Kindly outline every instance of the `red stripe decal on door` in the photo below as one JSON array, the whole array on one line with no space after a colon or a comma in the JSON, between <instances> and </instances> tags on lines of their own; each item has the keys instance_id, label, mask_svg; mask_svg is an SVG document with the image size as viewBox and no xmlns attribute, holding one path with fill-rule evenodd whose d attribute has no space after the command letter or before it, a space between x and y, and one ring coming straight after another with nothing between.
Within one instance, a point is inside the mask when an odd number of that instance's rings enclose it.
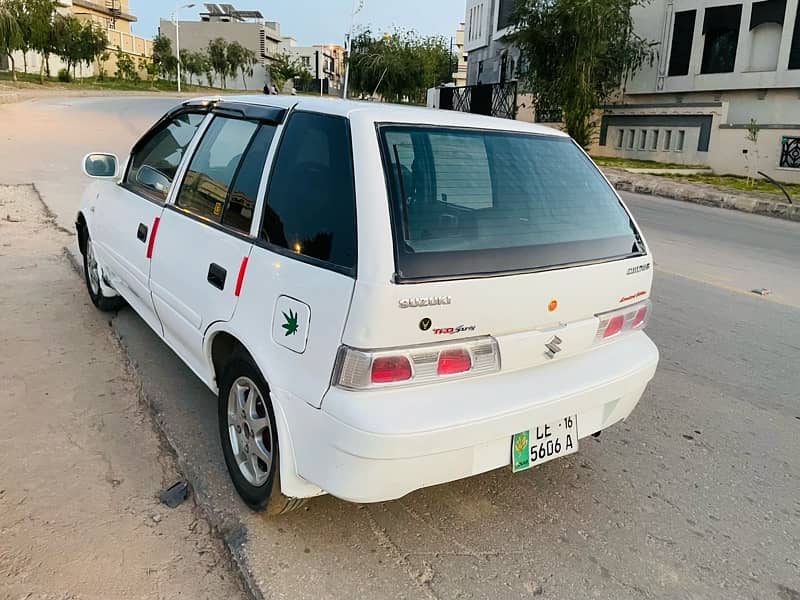
<instances>
[{"instance_id":1,"label":"red stripe decal on door","mask_svg":"<svg viewBox=\"0 0 800 600\"><path fill-rule=\"evenodd\" d=\"M239 297L240 295L249 258L246 255L242 260L240 266L235 288L235 296Z\"/></svg>"},{"instance_id":2,"label":"red stripe decal on door","mask_svg":"<svg viewBox=\"0 0 800 600\"><path fill-rule=\"evenodd\" d=\"M146 259L151 259L153 254L155 240L160 222L160 217L156 216L154 219L151 229L150 237L148 242L146 254Z\"/></svg>"}]
</instances>

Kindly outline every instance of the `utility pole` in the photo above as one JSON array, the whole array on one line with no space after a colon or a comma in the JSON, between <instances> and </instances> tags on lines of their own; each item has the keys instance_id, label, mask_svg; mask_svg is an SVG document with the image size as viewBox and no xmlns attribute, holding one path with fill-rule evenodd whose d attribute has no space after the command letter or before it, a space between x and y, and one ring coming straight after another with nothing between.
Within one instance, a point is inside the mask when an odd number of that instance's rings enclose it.
<instances>
[{"instance_id":1,"label":"utility pole","mask_svg":"<svg viewBox=\"0 0 800 600\"><path fill-rule=\"evenodd\" d=\"M180 47L179 24L179 11L184 8L192 8L196 5L192 3L180 6L176 3L175 17L176 39L177 77L177 91L179 95L181 92L181 68Z\"/></svg>"}]
</instances>

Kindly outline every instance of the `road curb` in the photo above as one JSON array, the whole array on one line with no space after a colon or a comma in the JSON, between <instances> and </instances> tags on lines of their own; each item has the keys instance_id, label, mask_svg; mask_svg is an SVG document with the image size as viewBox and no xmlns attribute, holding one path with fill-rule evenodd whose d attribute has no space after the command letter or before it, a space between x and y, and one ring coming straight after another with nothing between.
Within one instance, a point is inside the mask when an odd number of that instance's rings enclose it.
<instances>
[{"instance_id":1,"label":"road curb","mask_svg":"<svg viewBox=\"0 0 800 600\"><path fill-rule=\"evenodd\" d=\"M680 182L657 176L635 174L623 170L603 168L603 172L617 190L647 195L654 195L704 205L795 221L800 221L800 204L793 204L778 202L764 195L748 195L722 191L710 185Z\"/></svg>"},{"instance_id":2,"label":"road curb","mask_svg":"<svg viewBox=\"0 0 800 600\"><path fill-rule=\"evenodd\" d=\"M116 313L108 319L113 338L119 349L124 361L126 370L132 379L139 399L146 407L156 426L156 431L162 444L172 452L179 471L190 485L194 496L194 501L211 527L214 536L223 543L229 561L245 592L250 600L267 600L262 588L251 568L244 547L246 540L246 532L244 526L239 523L233 523L215 508L213 500L203 481L191 457L183 451L166 425L155 398L150 395L139 374L139 369L135 359L131 356L125 343L124 337L116 325ZM77 236L74 236L74 242L64 248L64 254L77 274L83 278L83 263L77 244Z\"/></svg>"}]
</instances>

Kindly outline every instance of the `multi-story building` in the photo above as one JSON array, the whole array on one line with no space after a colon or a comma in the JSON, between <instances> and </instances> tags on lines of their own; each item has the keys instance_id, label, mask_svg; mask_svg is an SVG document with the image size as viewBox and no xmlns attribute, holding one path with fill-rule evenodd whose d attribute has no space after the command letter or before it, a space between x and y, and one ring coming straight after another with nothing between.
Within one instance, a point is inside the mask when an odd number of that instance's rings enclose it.
<instances>
[{"instance_id":1,"label":"multi-story building","mask_svg":"<svg viewBox=\"0 0 800 600\"><path fill-rule=\"evenodd\" d=\"M260 11L239 10L229 4L206 3L207 12L201 13L199 21L179 20L178 25L180 36L180 48L197 51L207 49L210 41L220 37L228 42L236 41L254 53L264 68L255 70L254 75L246 81L247 89L261 89L268 79L268 68L280 50L282 42L279 22L265 21ZM161 18L159 32L170 39L174 50L177 46L176 23L172 20ZM222 84L216 80L215 85Z\"/></svg>"},{"instance_id":2,"label":"multi-story building","mask_svg":"<svg viewBox=\"0 0 800 600\"><path fill-rule=\"evenodd\" d=\"M800 14L797 0L744 0L737 2L714 0L656 0L632 11L636 33L657 44L658 57L651 67L648 63L626 84L618 102L606 107L596 150L598 154L711 166L718 173L753 174L760 170L779 180L800 182ZM756 143L747 138L753 123L759 128Z\"/></svg>"},{"instance_id":3,"label":"multi-story building","mask_svg":"<svg viewBox=\"0 0 800 600\"><path fill-rule=\"evenodd\" d=\"M115 52L119 49L128 54L137 62L141 58L149 57L152 53L152 40L133 34L131 26L138 18L129 13L129 0L58 0L57 12L66 16L72 15L83 21L90 21L104 29L108 40L109 57L106 61L89 66L82 65L78 67L82 76L92 76L102 72L114 75L116 68ZM42 60L38 53L30 51L23 61L21 52L15 53L15 60L18 68L27 65L28 72L39 72ZM58 58L50 56L51 71L57 71L65 66Z\"/></svg>"},{"instance_id":4,"label":"multi-story building","mask_svg":"<svg viewBox=\"0 0 800 600\"><path fill-rule=\"evenodd\" d=\"M319 87L319 79L323 84L323 91L335 95L339 93L343 82L345 51L342 46L334 44L323 45L303 46L298 45L297 40L290 36L284 36L282 41L281 50L302 66L316 82L305 91L316 91Z\"/></svg>"},{"instance_id":5,"label":"multi-story building","mask_svg":"<svg viewBox=\"0 0 800 600\"><path fill-rule=\"evenodd\" d=\"M511 21L515 0L468 0L466 7L465 36L464 51L468 53L467 72L467 85L502 83L516 79L519 72L520 51L509 43L507 37L511 30Z\"/></svg>"},{"instance_id":6,"label":"multi-story building","mask_svg":"<svg viewBox=\"0 0 800 600\"><path fill-rule=\"evenodd\" d=\"M453 52L458 58L458 63L455 70L452 75L454 85L460 87L467 85L467 77L468 55L465 51L465 23L461 22L455 33L453 40Z\"/></svg>"}]
</instances>

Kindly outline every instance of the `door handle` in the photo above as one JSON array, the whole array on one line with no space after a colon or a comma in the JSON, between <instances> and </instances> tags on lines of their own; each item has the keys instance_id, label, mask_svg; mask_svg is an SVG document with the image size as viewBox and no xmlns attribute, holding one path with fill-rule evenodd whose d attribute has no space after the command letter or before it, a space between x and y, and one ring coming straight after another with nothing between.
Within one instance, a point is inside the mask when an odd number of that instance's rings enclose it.
<instances>
[{"instance_id":1,"label":"door handle","mask_svg":"<svg viewBox=\"0 0 800 600\"><path fill-rule=\"evenodd\" d=\"M227 270L215 263L212 263L209 268L207 280L211 285L221 290L224 290Z\"/></svg>"},{"instance_id":2,"label":"door handle","mask_svg":"<svg viewBox=\"0 0 800 600\"><path fill-rule=\"evenodd\" d=\"M148 228L144 223L140 223L138 227L137 236L138 240L142 242L146 242L148 232Z\"/></svg>"}]
</instances>

